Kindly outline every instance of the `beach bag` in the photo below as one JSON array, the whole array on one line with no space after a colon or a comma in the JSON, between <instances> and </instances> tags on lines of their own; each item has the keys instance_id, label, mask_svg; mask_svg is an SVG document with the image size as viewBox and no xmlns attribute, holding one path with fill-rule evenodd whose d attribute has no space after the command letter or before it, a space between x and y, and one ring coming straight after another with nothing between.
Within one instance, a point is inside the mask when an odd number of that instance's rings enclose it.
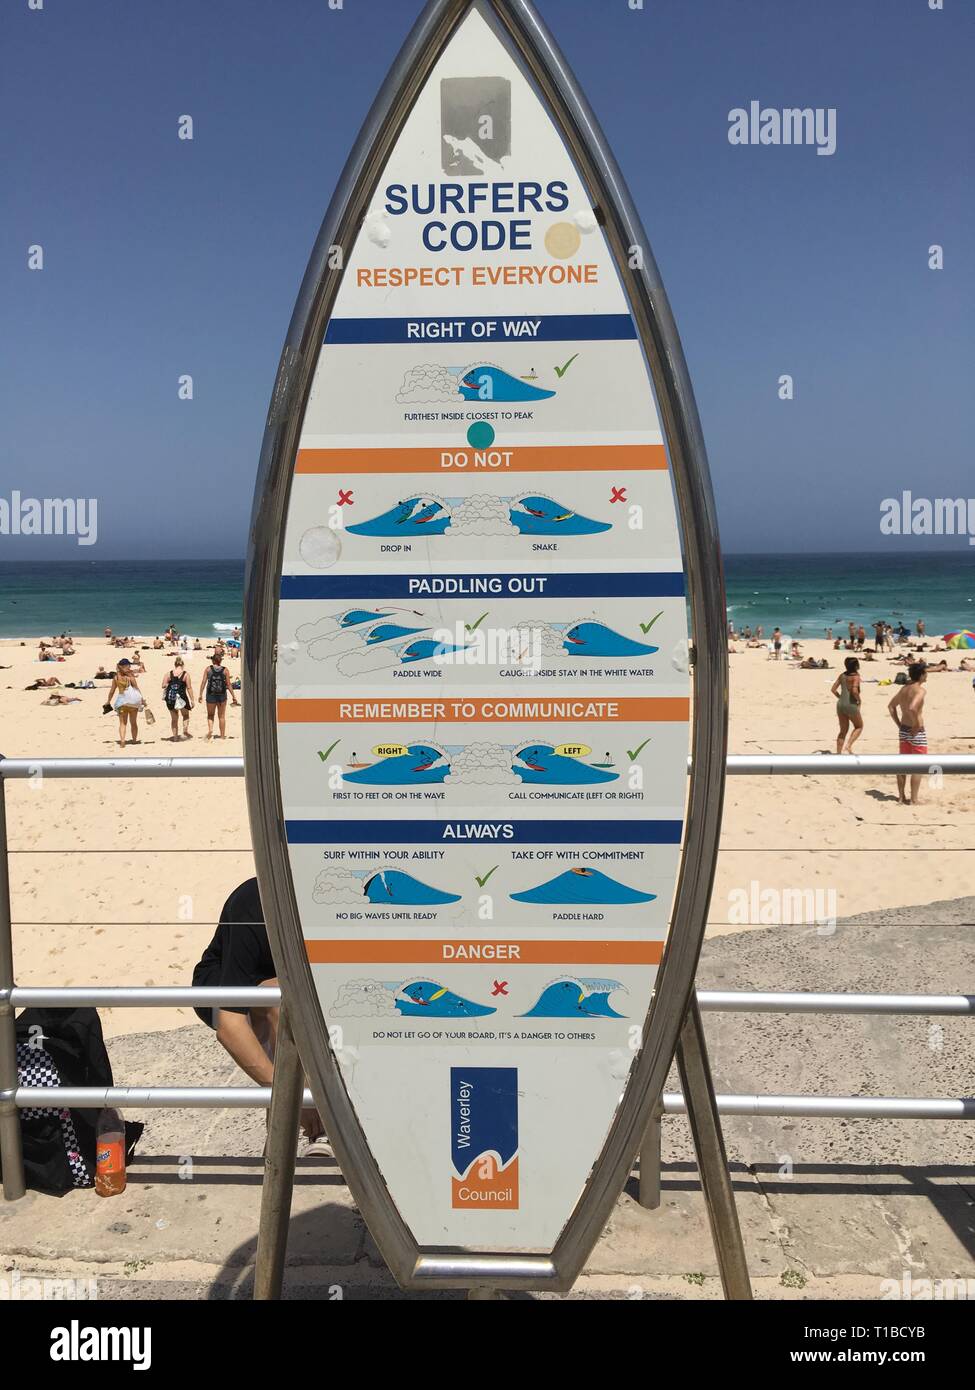
<instances>
[{"instance_id":1,"label":"beach bag","mask_svg":"<svg viewBox=\"0 0 975 1390\"><path fill-rule=\"evenodd\" d=\"M140 707L143 703L143 698L140 692L134 687L130 685L115 698L114 707L117 712L120 708L133 707Z\"/></svg>"},{"instance_id":2,"label":"beach bag","mask_svg":"<svg viewBox=\"0 0 975 1390\"><path fill-rule=\"evenodd\" d=\"M16 1020L16 1045L19 1085L34 1087L74 1086L113 1086L113 1078L97 1010L90 1008L72 1009L26 1009ZM96 1128L100 1110L30 1106L19 1111L27 1188L61 1195L69 1190L94 1186ZM126 1122L126 1150L132 1154L143 1131L142 1124Z\"/></svg>"},{"instance_id":3,"label":"beach bag","mask_svg":"<svg viewBox=\"0 0 975 1390\"><path fill-rule=\"evenodd\" d=\"M165 693L164 700L168 708L172 710L182 710L188 707L185 697L185 681L171 675Z\"/></svg>"}]
</instances>

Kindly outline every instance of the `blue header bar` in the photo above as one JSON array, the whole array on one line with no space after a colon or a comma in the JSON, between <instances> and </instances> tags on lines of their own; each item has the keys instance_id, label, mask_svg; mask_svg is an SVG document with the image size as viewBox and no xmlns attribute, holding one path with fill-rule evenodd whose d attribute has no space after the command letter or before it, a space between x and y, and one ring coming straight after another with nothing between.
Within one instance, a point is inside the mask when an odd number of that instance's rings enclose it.
<instances>
[{"instance_id":1,"label":"blue header bar","mask_svg":"<svg viewBox=\"0 0 975 1390\"><path fill-rule=\"evenodd\" d=\"M412 820L408 821L286 820L287 838L290 844L390 845L451 844L586 844L637 845L680 844L683 824L680 820L627 821L622 819L608 820L512 821L502 817L488 819Z\"/></svg>"},{"instance_id":2,"label":"blue header bar","mask_svg":"<svg viewBox=\"0 0 975 1390\"><path fill-rule=\"evenodd\" d=\"M349 600L404 599L534 598L683 597L685 588L683 572L622 572L618 573L418 575L283 575L281 582L281 599Z\"/></svg>"},{"instance_id":3,"label":"blue header bar","mask_svg":"<svg viewBox=\"0 0 975 1390\"><path fill-rule=\"evenodd\" d=\"M581 314L583 315L442 317L388 318L332 318L328 325L324 341L327 345L349 344L455 342L494 344L507 341L552 342L634 340L637 336L631 317L626 314Z\"/></svg>"}]
</instances>

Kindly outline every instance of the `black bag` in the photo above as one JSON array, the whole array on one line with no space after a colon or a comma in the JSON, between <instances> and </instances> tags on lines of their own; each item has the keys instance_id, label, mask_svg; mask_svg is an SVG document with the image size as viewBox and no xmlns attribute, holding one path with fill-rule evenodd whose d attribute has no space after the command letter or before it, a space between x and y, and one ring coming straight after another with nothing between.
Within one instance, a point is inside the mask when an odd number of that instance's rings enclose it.
<instances>
[{"instance_id":1,"label":"black bag","mask_svg":"<svg viewBox=\"0 0 975 1390\"><path fill-rule=\"evenodd\" d=\"M20 1086L113 1086L113 1077L97 1010L88 1007L70 1010L33 1008L25 1010L16 1020L18 1074ZM94 1186L96 1129L99 1113L97 1108L73 1109L32 1107L20 1110L26 1186L33 1189L61 1195L73 1188ZM126 1122L126 1155L132 1154L144 1127L140 1123Z\"/></svg>"}]
</instances>

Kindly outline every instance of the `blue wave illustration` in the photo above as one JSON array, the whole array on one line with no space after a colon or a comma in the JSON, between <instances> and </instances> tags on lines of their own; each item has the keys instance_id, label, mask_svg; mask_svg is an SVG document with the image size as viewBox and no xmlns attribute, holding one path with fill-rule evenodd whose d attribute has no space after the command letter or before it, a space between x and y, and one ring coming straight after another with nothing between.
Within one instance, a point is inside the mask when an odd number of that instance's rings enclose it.
<instances>
[{"instance_id":1,"label":"blue wave illustration","mask_svg":"<svg viewBox=\"0 0 975 1390\"><path fill-rule=\"evenodd\" d=\"M407 664L455 652L466 650L466 646L451 645L431 639L423 639L411 642L405 647L401 649L399 654L401 662Z\"/></svg>"},{"instance_id":2,"label":"blue wave illustration","mask_svg":"<svg viewBox=\"0 0 975 1390\"><path fill-rule=\"evenodd\" d=\"M493 365L484 364L471 368L460 379L459 391L465 400L476 401L525 402L546 399L555 395L554 391L537 388Z\"/></svg>"},{"instance_id":3,"label":"blue wave illustration","mask_svg":"<svg viewBox=\"0 0 975 1390\"><path fill-rule=\"evenodd\" d=\"M421 882L411 875L399 870L385 870L372 875L364 884L364 894L372 904L382 906L424 906L445 904L460 901L460 895L447 893Z\"/></svg>"},{"instance_id":4,"label":"blue wave illustration","mask_svg":"<svg viewBox=\"0 0 975 1390\"><path fill-rule=\"evenodd\" d=\"M599 783L618 779L619 774L583 763L578 758L557 754L550 744L535 744L516 752L512 770L525 783L557 785Z\"/></svg>"},{"instance_id":5,"label":"blue wave illustration","mask_svg":"<svg viewBox=\"0 0 975 1390\"><path fill-rule=\"evenodd\" d=\"M450 526L450 515L438 500L415 495L398 503L380 515L368 521L346 526L346 531L351 534L373 537L403 537L437 535L442 534Z\"/></svg>"},{"instance_id":6,"label":"blue wave illustration","mask_svg":"<svg viewBox=\"0 0 975 1390\"><path fill-rule=\"evenodd\" d=\"M366 645L374 645L424 631L426 627L408 627L392 623L380 623L365 636Z\"/></svg>"},{"instance_id":7,"label":"blue wave illustration","mask_svg":"<svg viewBox=\"0 0 975 1390\"><path fill-rule=\"evenodd\" d=\"M563 638L563 646L569 655L575 657L634 657L653 654L660 649L655 646L641 643L625 637L600 622L580 622L567 630Z\"/></svg>"},{"instance_id":8,"label":"blue wave illustration","mask_svg":"<svg viewBox=\"0 0 975 1390\"><path fill-rule=\"evenodd\" d=\"M510 519L522 535L556 536L597 534L612 529L611 524L596 521L575 512L550 498L539 496L527 496L511 504Z\"/></svg>"},{"instance_id":9,"label":"blue wave illustration","mask_svg":"<svg viewBox=\"0 0 975 1390\"><path fill-rule=\"evenodd\" d=\"M561 980L547 986L531 1009L519 1017L578 1018L582 1017L593 1018L604 1017L621 1018L626 1016L613 1009L610 1003L611 988L590 990L587 985L576 980Z\"/></svg>"},{"instance_id":10,"label":"blue wave illustration","mask_svg":"<svg viewBox=\"0 0 975 1390\"><path fill-rule=\"evenodd\" d=\"M496 1012L495 1008L475 1003L450 991L438 983L430 981L419 981L405 986L394 1003L401 1015L411 1017L441 1018L486 1016Z\"/></svg>"},{"instance_id":11,"label":"blue wave illustration","mask_svg":"<svg viewBox=\"0 0 975 1390\"><path fill-rule=\"evenodd\" d=\"M422 745L411 745L406 753L388 757L382 757L374 764L343 774L344 782L374 785L405 785L442 783L450 771L450 763L441 761L442 755L438 750Z\"/></svg>"},{"instance_id":12,"label":"blue wave illustration","mask_svg":"<svg viewBox=\"0 0 975 1390\"><path fill-rule=\"evenodd\" d=\"M343 614L340 619L340 626L345 627L350 627L372 622L381 618L390 617L390 613L360 609L353 609Z\"/></svg>"},{"instance_id":13,"label":"blue wave illustration","mask_svg":"<svg viewBox=\"0 0 975 1390\"><path fill-rule=\"evenodd\" d=\"M513 900L533 904L558 905L630 905L652 901L657 896L632 889L596 869L576 867L535 888L510 895Z\"/></svg>"}]
</instances>

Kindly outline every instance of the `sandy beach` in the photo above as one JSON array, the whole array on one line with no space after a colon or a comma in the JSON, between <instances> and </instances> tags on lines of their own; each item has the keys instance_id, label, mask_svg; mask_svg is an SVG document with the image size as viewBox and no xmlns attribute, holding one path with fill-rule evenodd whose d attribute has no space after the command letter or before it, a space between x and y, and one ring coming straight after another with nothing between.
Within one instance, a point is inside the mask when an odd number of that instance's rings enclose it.
<instances>
[{"instance_id":1,"label":"sandy beach","mask_svg":"<svg viewBox=\"0 0 975 1390\"><path fill-rule=\"evenodd\" d=\"M16 973L19 985L187 984L229 890L253 872L243 779L36 780L7 784ZM893 776L729 778L722 844L709 930L711 937L750 928L776 932L776 925L742 918L742 901L769 902L766 890L821 893L819 902L839 918L883 908L916 906L918 951L924 951L924 904L975 894L972 848L975 831L975 799L970 778L946 777L940 787L925 785L918 808L899 805ZM81 682L122 655L101 639L81 638L74 655L59 663L37 662L37 641L0 640L0 750L7 757L110 757L119 755L117 718L102 713L108 682L77 692L79 704L46 706L46 692L23 689L39 676ZM803 654L827 658L829 670L804 670L767 659L766 649L742 646L731 658L731 751L737 753L832 753L837 725L830 689L845 656L823 640L804 643ZM160 686L173 661L169 649L142 651L147 673L139 679L157 718L125 758L241 755L241 709L228 708L227 740L206 742L205 709L193 709L190 740L173 744ZM971 674L957 670L964 652L946 653L950 671L929 676L926 721L932 753L975 753L975 696ZM862 664L864 728L857 753L895 753L898 740L886 707L894 688L879 683L902 669L882 657ZM188 1010L102 1010L106 1036L171 1028L193 1020ZM208 657L205 652L185 656L195 699ZM945 991L961 989L965 981L944 980ZM828 970L818 987L830 988ZM239 662L227 656L233 675Z\"/></svg>"}]
</instances>

